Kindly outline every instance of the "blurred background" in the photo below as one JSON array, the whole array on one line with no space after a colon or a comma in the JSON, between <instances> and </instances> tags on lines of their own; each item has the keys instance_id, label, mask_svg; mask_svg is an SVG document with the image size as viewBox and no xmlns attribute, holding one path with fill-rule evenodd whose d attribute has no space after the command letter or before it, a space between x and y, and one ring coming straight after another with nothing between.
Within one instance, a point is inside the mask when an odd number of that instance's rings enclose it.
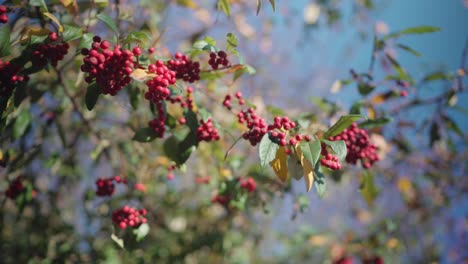
<instances>
[{"instance_id":1,"label":"blurred background","mask_svg":"<svg viewBox=\"0 0 468 264\"><path fill-rule=\"evenodd\" d=\"M293 181L278 188L271 170L260 170L257 149L241 144L234 147L225 161L221 158L234 140L229 139L215 148L203 145L189 160L185 170L176 170L174 180L168 180L167 160L161 154L162 143L143 147L127 144L121 133L134 115L146 117L145 108L132 109L125 93L98 106L96 116L84 113L96 121L96 129L108 140L106 144L84 136L73 150L60 149L59 124L71 128L79 126L79 119L67 104L58 100L55 91L45 95L45 102L30 107L39 113L48 108L65 109L43 140L50 145L42 148L41 154L21 170L33 184L38 196L20 213L14 203L5 200L2 207L2 257L8 264L19 258L24 263L284 263L339 263L340 258L347 257L357 263L374 256L380 256L388 263L468 263L468 190L467 165L468 97L463 69L467 70L468 22L468 2L460 0L437 1L433 0L314 0L276 1L275 12L268 1L264 1L257 15L257 1L230 0L230 17L217 8L216 1L130 1L120 0L120 15L123 32L144 28L154 33L151 43L156 43L158 57L189 50L195 40L210 36L222 47L229 31L238 37L238 49L245 62L257 69L254 75L246 75L234 82L229 78L206 86L210 93L219 96L232 91L240 91L256 105L259 112L272 115L277 112L295 116L305 113L312 114L319 127L329 127L358 102L371 102L362 114L393 117L393 122L372 131L382 159L369 172L373 177L371 190L364 188L362 168L348 166L343 173L331 173L324 198L319 198L315 191L305 192L303 181ZM111 210L128 203L148 208L150 232L142 242L129 242L123 251L111 239L111 233L127 239L129 234L115 232L110 219ZM224 180L243 176L253 176L262 187L244 211L232 212L209 201ZM145 193L118 186L114 199L94 197L96 178L117 175L127 176L131 182L145 184ZM406 89L408 95L381 101L379 95L403 89L394 81L385 78L395 72L395 66L384 54L390 54L414 80ZM423 25L439 27L440 31L429 34L405 35L387 41L381 53L372 60L375 47L374 36L381 37L400 30ZM344 80L353 80L353 73L370 73L373 78L368 82L377 87L369 94L358 93L355 83L345 84ZM89 31L111 39L111 34L104 24L95 22ZM107 160L101 150L106 149L115 138L119 153ZM212 180L208 185L194 184L194 178L210 175ZM225 114L212 102L213 117L223 120ZM116 7L113 1L103 9L113 15ZM197 99L208 104L209 98L202 93ZM458 86L456 96L449 92ZM79 77L70 73L71 81ZM3 150L13 145L3 144ZM122 162L128 166L122 171Z\"/></svg>"}]
</instances>

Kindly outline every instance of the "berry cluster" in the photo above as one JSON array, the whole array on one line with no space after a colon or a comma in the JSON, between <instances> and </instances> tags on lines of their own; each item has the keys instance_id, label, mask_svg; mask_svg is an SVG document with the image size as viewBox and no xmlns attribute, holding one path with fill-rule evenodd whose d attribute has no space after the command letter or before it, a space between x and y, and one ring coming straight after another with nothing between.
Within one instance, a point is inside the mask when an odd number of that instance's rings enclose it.
<instances>
[{"instance_id":1,"label":"berry cluster","mask_svg":"<svg viewBox=\"0 0 468 264\"><path fill-rule=\"evenodd\" d=\"M305 137L300 134L298 134L295 136L289 139L289 142L286 139L286 133L282 131L287 131L293 128L295 128L296 125L294 121L289 120L289 118L285 116L283 117L277 116L274 118L274 122L273 124L268 126L268 131L270 131L269 136L270 140L277 143L277 144L281 146L285 146L289 143L289 145L293 146L299 142L305 139ZM281 131L274 130L277 129Z\"/></svg>"},{"instance_id":2,"label":"berry cluster","mask_svg":"<svg viewBox=\"0 0 468 264\"><path fill-rule=\"evenodd\" d=\"M47 43L36 46L33 52L32 57L32 64L37 67L44 67L49 61L52 66L56 67L58 62L58 61L62 60L67 53L69 48L69 44L65 42L61 42L57 43ZM49 41L54 42L58 40L58 35L54 32L49 33Z\"/></svg>"},{"instance_id":3,"label":"berry cluster","mask_svg":"<svg viewBox=\"0 0 468 264\"><path fill-rule=\"evenodd\" d=\"M144 184L140 183L135 183L133 187L133 189L144 193L145 191L146 193L146 186Z\"/></svg>"},{"instance_id":4,"label":"berry cluster","mask_svg":"<svg viewBox=\"0 0 468 264\"><path fill-rule=\"evenodd\" d=\"M331 142L332 141L344 140L346 144L347 148L347 152L346 161L352 164L357 164L357 161L360 160L363 167L367 169L371 167L373 164L379 160L377 153L377 147L370 142L369 136L366 130L358 128L357 124L353 123L351 126L338 135L330 138Z\"/></svg>"},{"instance_id":5,"label":"berry cluster","mask_svg":"<svg viewBox=\"0 0 468 264\"><path fill-rule=\"evenodd\" d=\"M9 22L8 21L7 11L7 7L3 5L0 5L0 24L5 23Z\"/></svg>"},{"instance_id":6,"label":"berry cluster","mask_svg":"<svg viewBox=\"0 0 468 264\"><path fill-rule=\"evenodd\" d=\"M182 108L186 108L190 110L193 109L193 89L192 87L188 87L186 90L186 99L184 100L181 95L178 95L174 97L169 97L168 99L172 104L179 103L181 107ZM183 117L178 121L182 121L179 123L184 124L185 124L186 120Z\"/></svg>"},{"instance_id":7,"label":"berry cluster","mask_svg":"<svg viewBox=\"0 0 468 264\"><path fill-rule=\"evenodd\" d=\"M227 94L224 99L223 102L223 106L230 110L232 109L231 105L231 101L232 97L231 95ZM245 104L245 100L242 98L242 94L241 92L237 92L235 93L235 97L237 100L238 104L242 106L243 105Z\"/></svg>"},{"instance_id":8,"label":"berry cluster","mask_svg":"<svg viewBox=\"0 0 468 264\"><path fill-rule=\"evenodd\" d=\"M256 189L256 183L254 179L250 177L246 178L248 179L242 179L240 180L240 184L241 188L242 188L248 191L249 192L254 192Z\"/></svg>"},{"instance_id":9,"label":"berry cluster","mask_svg":"<svg viewBox=\"0 0 468 264\"><path fill-rule=\"evenodd\" d=\"M218 51L217 53L213 52L210 53L210 58L208 62L211 67L215 70L219 68L220 65L224 66L228 66L229 64L229 60L228 60L226 52L222 51Z\"/></svg>"},{"instance_id":10,"label":"berry cluster","mask_svg":"<svg viewBox=\"0 0 468 264\"><path fill-rule=\"evenodd\" d=\"M120 176L113 176L115 177L105 178L99 178L96 180L96 184L97 188L96 193L97 196L112 196L115 192L115 186L114 181L117 183L122 183L127 184L126 180L122 180Z\"/></svg>"},{"instance_id":11,"label":"berry cluster","mask_svg":"<svg viewBox=\"0 0 468 264\"><path fill-rule=\"evenodd\" d=\"M23 178L22 176L19 176L10 183L9 187L5 193L6 197L11 199L13 200L17 198L25 189L25 187L22 182Z\"/></svg>"},{"instance_id":12,"label":"berry cluster","mask_svg":"<svg viewBox=\"0 0 468 264\"><path fill-rule=\"evenodd\" d=\"M151 73L155 73L157 76L147 81L146 83L149 89L145 94L145 98L155 103L161 103L159 102L166 99L170 96L171 90L167 87L170 85L174 85L176 82L176 72L172 71L166 66L162 60L157 60L155 64L150 64L148 67L148 71Z\"/></svg>"},{"instance_id":13,"label":"berry cluster","mask_svg":"<svg viewBox=\"0 0 468 264\"><path fill-rule=\"evenodd\" d=\"M24 76L20 74L22 68L7 61L2 61L0 58L0 97L9 98L17 84L24 81L28 81L29 77L26 75Z\"/></svg>"},{"instance_id":14,"label":"berry cluster","mask_svg":"<svg viewBox=\"0 0 468 264\"><path fill-rule=\"evenodd\" d=\"M331 154L326 150L326 145L322 144L322 153L321 153L323 156L321 160L320 161L321 165L329 168L333 170L340 170L342 166L341 165L339 162L339 161L338 157Z\"/></svg>"},{"instance_id":15,"label":"berry cluster","mask_svg":"<svg viewBox=\"0 0 468 264\"><path fill-rule=\"evenodd\" d=\"M128 227L136 228L140 226L142 224L147 222L147 219L144 217L147 213L146 209L142 208L143 209L138 210L132 207L126 206L123 207L123 208L113 211L112 216L112 221L122 229L126 229Z\"/></svg>"},{"instance_id":16,"label":"berry cluster","mask_svg":"<svg viewBox=\"0 0 468 264\"><path fill-rule=\"evenodd\" d=\"M164 137L165 129L166 131L165 125L166 117L163 105L161 102L156 102L158 103L155 103L157 115L157 118L153 119L148 122L149 127L153 129L153 130L156 134L157 137L162 138Z\"/></svg>"},{"instance_id":17,"label":"berry cluster","mask_svg":"<svg viewBox=\"0 0 468 264\"><path fill-rule=\"evenodd\" d=\"M249 108L249 109L242 111L237 114L238 120L240 124L246 123L247 127L249 130L243 133L242 137L247 140L249 140L250 144L253 146L257 145L261 140L264 135L268 132L268 124L263 118L259 117L253 108Z\"/></svg>"},{"instance_id":18,"label":"berry cluster","mask_svg":"<svg viewBox=\"0 0 468 264\"><path fill-rule=\"evenodd\" d=\"M213 196L211 200L213 203L217 203L224 206L228 205L231 199L231 196L229 195L223 195L217 194Z\"/></svg>"},{"instance_id":19,"label":"berry cluster","mask_svg":"<svg viewBox=\"0 0 468 264\"><path fill-rule=\"evenodd\" d=\"M200 120L200 125L197 129L196 134L198 142L199 141L206 141L208 142L215 141L219 140L219 136L218 131L213 125L212 119L211 117L207 119L207 121Z\"/></svg>"},{"instance_id":20,"label":"berry cluster","mask_svg":"<svg viewBox=\"0 0 468 264\"><path fill-rule=\"evenodd\" d=\"M176 78L188 82L192 83L196 81L200 80L200 62L194 62L188 58L188 56L179 52L177 52L174 57L174 59L169 60L166 64L168 68L176 73Z\"/></svg>"},{"instance_id":21,"label":"berry cluster","mask_svg":"<svg viewBox=\"0 0 468 264\"><path fill-rule=\"evenodd\" d=\"M80 51L85 56L83 59L83 64L80 70L88 74L85 80L87 83L91 83L95 81L101 89L101 93L106 94L115 95L124 87L130 83L131 79L130 75L133 71L132 67L136 65L132 51L125 49L121 49L118 45L114 46L114 50L110 49L111 44L106 40L101 41L101 37L95 36L93 39L91 50L84 48Z\"/></svg>"},{"instance_id":22,"label":"berry cluster","mask_svg":"<svg viewBox=\"0 0 468 264\"><path fill-rule=\"evenodd\" d=\"M334 261L333 260L333 264L353 264L353 258L349 256L344 256Z\"/></svg>"}]
</instances>

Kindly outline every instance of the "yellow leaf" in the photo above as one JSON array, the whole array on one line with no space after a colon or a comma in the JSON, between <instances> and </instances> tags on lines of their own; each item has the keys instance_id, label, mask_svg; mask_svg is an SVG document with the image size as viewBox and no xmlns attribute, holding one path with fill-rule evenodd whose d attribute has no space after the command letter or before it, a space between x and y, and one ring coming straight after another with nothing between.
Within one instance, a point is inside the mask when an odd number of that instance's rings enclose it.
<instances>
[{"instance_id":1,"label":"yellow leaf","mask_svg":"<svg viewBox=\"0 0 468 264\"><path fill-rule=\"evenodd\" d=\"M176 2L178 5L193 9L197 8L197 4L192 0L177 0Z\"/></svg>"},{"instance_id":2,"label":"yellow leaf","mask_svg":"<svg viewBox=\"0 0 468 264\"><path fill-rule=\"evenodd\" d=\"M281 147L277 150L276 154L275 159L270 162L270 165L279 179L284 182L287 180L288 174L287 159L287 155L285 149L285 147Z\"/></svg>"},{"instance_id":3,"label":"yellow leaf","mask_svg":"<svg viewBox=\"0 0 468 264\"><path fill-rule=\"evenodd\" d=\"M375 119L376 115L375 109L371 106L367 108L367 114L369 119Z\"/></svg>"},{"instance_id":4,"label":"yellow leaf","mask_svg":"<svg viewBox=\"0 0 468 264\"><path fill-rule=\"evenodd\" d=\"M146 79L151 78L157 76L154 74L148 74L145 70L141 69L135 69L130 75L130 77L139 82L144 82Z\"/></svg>"},{"instance_id":5,"label":"yellow leaf","mask_svg":"<svg viewBox=\"0 0 468 264\"><path fill-rule=\"evenodd\" d=\"M295 148L297 156L301 163L303 170L306 185L306 189L308 193L311 189L313 182L314 179L313 168L312 164L306 159L305 158L300 148L299 144L296 144Z\"/></svg>"},{"instance_id":6,"label":"yellow leaf","mask_svg":"<svg viewBox=\"0 0 468 264\"><path fill-rule=\"evenodd\" d=\"M58 32L63 32L63 27L57 18L52 14L48 12L44 12L43 15L46 16L54 22L58 27Z\"/></svg>"},{"instance_id":7,"label":"yellow leaf","mask_svg":"<svg viewBox=\"0 0 468 264\"><path fill-rule=\"evenodd\" d=\"M50 32L49 30L44 28L33 26L28 26L24 28L23 28L20 34L19 43L23 43L28 42L31 38L31 36L45 36L49 34ZM12 44L13 45L17 44L17 42Z\"/></svg>"},{"instance_id":8,"label":"yellow leaf","mask_svg":"<svg viewBox=\"0 0 468 264\"><path fill-rule=\"evenodd\" d=\"M379 94L375 95L372 99L371 97L371 103L375 105L379 105L383 103L386 99L384 94Z\"/></svg>"},{"instance_id":9,"label":"yellow leaf","mask_svg":"<svg viewBox=\"0 0 468 264\"><path fill-rule=\"evenodd\" d=\"M0 161L4 160L3 159L3 153L0 149Z\"/></svg>"},{"instance_id":10,"label":"yellow leaf","mask_svg":"<svg viewBox=\"0 0 468 264\"><path fill-rule=\"evenodd\" d=\"M60 3L66 8L69 13L76 14L78 10L78 6L76 0L60 0Z\"/></svg>"}]
</instances>

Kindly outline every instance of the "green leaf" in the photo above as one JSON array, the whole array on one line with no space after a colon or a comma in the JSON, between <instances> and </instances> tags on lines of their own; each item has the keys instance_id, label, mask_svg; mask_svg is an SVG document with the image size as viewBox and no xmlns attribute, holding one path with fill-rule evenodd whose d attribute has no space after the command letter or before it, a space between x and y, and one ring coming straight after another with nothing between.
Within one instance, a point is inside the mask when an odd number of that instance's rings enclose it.
<instances>
[{"instance_id":1,"label":"green leaf","mask_svg":"<svg viewBox=\"0 0 468 264\"><path fill-rule=\"evenodd\" d=\"M138 242L145 238L148 234L150 229L148 224L146 223L142 223L137 229L133 230L133 233L136 237L136 241Z\"/></svg>"},{"instance_id":2,"label":"green leaf","mask_svg":"<svg viewBox=\"0 0 468 264\"><path fill-rule=\"evenodd\" d=\"M343 140L337 141L322 140L322 142L329 146L333 151L340 161L342 161L346 158L347 152L347 148L345 143Z\"/></svg>"},{"instance_id":3,"label":"green leaf","mask_svg":"<svg viewBox=\"0 0 468 264\"><path fill-rule=\"evenodd\" d=\"M231 33L228 33L226 37L227 46L227 50L232 52L236 54L238 53L237 49L238 45L238 40L235 34Z\"/></svg>"},{"instance_id":4,"label":"green leaf","mask_svg":"<svg viewBox=\"0 0 468 264\"><path fill-rule=\"evenodd\" d=\"M204 108L200 108L198 111L200 115L202 120L205 121L207 121L212 115L209 111Z\"/></svg>"},{"instance_id":5,"label":"green leaf","mask_svg":"<svg viewBox=\"0 0 468 264\"><path fill-rule=\"evenodd\" d=\"M359 119L365 117L362 115L343 115L345 116L341 116L339 120L331 127L325 132L324 137L326 139L331 138L329 137L335 136L339 134L353 123Z\"/></svg>"},{"instance_id":6,"label":"green leaf","mask_svg":"<svg viewBox=\"0 0 468 264\"><path fill-rule=\"evenodd\" d=\"M114 19L105 13L101 13L96 16L96 17L100 20L104 22L108 27L118 35L119 34L118 30L117 25Z\"/></svg>"},{"instance_id":7,"label":"green leaf","mask_svg":"<svg viewBox=\"0 0 468 264\"><path fill-rule=\"evenodd\" d=\"M453 75L452 74L439 71L428 74L424 77L422 81L425 82L440 80L451 80L453 79Z\"/></svg>"},{"instance_id":8,"label":"green leaf","mask_svg":"<svg viewBox=\"0 0 468 264\"><path fill-rule=\"evenodd\" d=\"M315 167L315 165L319 159L321 154L321 144L319 140L315 140L310 142L302 141L299 146L304 156L310 163L312 167Z\"/></svg>"},{"instance_id":9,"label":"green leaf","mask_svg":"<svg viewBox=\"0 0 468 264\"><path fill-rule=\"evenodd\" d=\"M19 137L23 136L26 131L32 120L32 117L28 110L24 109L23 109L15 121L13 129L13 137L16 139L21 138Z\"/></svg>"},{"instance_id":10,"label":"green leaf","mask_svg":"<svg viewBox=\"0 0 468 264\"><path fill-rule=\"evenodd\" d=\"M261 1L263 0L257 0L257 6L256 15L258 15L261 9L262 3Z\"/></svg>"},{"instance_id":11,"label":"green leaf","mask_svg":"<svg viewBox=\"0 0 468 264\"><path fill-rule=\"evenodd\" d=\"M123 249L124 247L124 241L123 239L118 237L113 233L112 232L111 238L115 243Z\"/></svg>"},{"instance_id":12,"label":"green leaf","mask_svg":"<svg viewBox=\"0 0 468 264\"><path fill-rule=\"evenodd\" d=\"M218 10L222 10L226 15L227 16L229 17L230 15L230 5L228 0L218 0L218 5L217 3L218 9Z\"/></svg>"},{"instance_id":13,"label":"green leaf","mask_svg":"<svg viewBox=\"0 0 468 264\"><path fill-rule=\"evenodd\" d=\"M355 102L351 107L349 113L353 115L360 115L362 112L362 108L365 104L365 102L361 101L357 101L359 102Z\"/></svg>"},{"instance_id":14,"label":"green leaf","mask_svg":"<svg viewBox=\"0 0 468 264\"><path fill-rule=\"evenodd\" d=\"M270 3L274 12L276 11L275 0L269 0Z\"/></svg>"},{"instance_id":15,"label":"green leaf","mask_svg":"<svg viewBox=\"0 0 468 264\"><path fill-rule=\"evenodd\" d=\"M67 42L77 39L81 38L83 34L83 32L81 28L68 25L64 25L63 38L64 41Z\"/></svg>"},{"instance_id":16,"label":"green leaf","mask_svg":"<svg viewBox=\"0 0 468 264\"><path fill-rule=\"evenodd\" d=\"M145 43L150 40L150 34L149 36L148 32L142 31L136 31L129 33L125 39L125 43L130 43L134 42Z\"/></svg>"},{"instance_id":17,"label":"green leaf","mask_svg":"<svg viewBox=\"0 0 468 264\"><path fill-rule=\"evenodd\" d=\"M384 125L393 121L394 120L390 117L386 116L375 119L369 119L359 124L359 127L362 128L370 128L379 127Z\"/></svg>"},{"instance_id":18,"label":"green leaf","mask_svg":"<svg viewBox=\"0 0 468 264\"><path fill-rule=\"evenodd\" d=\"M409 81L412 86L414 83L413 79L411 78L401 66L390 54L386 53L385 52L386 57L391 63L397 73L400 80L402 80Z\"/></svg>"},{"instance_id":19,"label":"green leaf","mask_svg":"<svg viewBox=\"0 0 468 264\"><path fill-rule=\"evenodd\" d=\"M94 34L90 33L86 33L82 35L80 42L77 49L79 51L81 51L82 48L85 48L90 49L93 42L93 40Z\"/></svg>"},{"instance_id":20,"label":"green leaf","mask_svg":"<svg viewBox=\"0 0 468 264\"><path fill-rule=\"evenodd\" d=\"M139 142L150 142L154 140L157 136L157 135L152 128L146 127L147 128L142 128L138 129L132 139L133 140Z\"/></svg>"},{"instance_id":21,"label":"green leaf","mask_svg":"<svg viewBox=\"0 0 468 264\"><path fill-rule=\"evenodd\" d=\"M88 86L87 91L85 97L85 102L88 110L90 111L93 109L97 102L100 94L100 87L96 84L98 83L93 83Z\"/></svg>"},{"instance_id":22,"label":"green leaf","mask_svg":"<svg viewBox=\"0 0 468 264\"><path fill-rule=\"evenodd\" d=\"M29 4L32 6L37 7L39 7L43 9L43 11L48 12L47 6L44 0L29 0Z\"/></svg>"},{"instance_id":23,"label":"green leaf","mask_svg":"<svg viewBox=\"0 0 468 264\"><path fill-rule=\"evenodd\" d=\"M3 57L11 54L10 49L10 30L8 26L6 25L2 25L4 26L0 26L0 57Z\"/></svg>"},{"instance_id":24,"label":"green leaf","mask_svg":"<svg viewBox=\"0 0 468 264\"><path fill-rule=\"evenodd\" d=\"M414 55L419 57L423 55L422 54L416 51L408 46L401 44L397 44L397 48L398 46L399 48L408 52Z\"/></svg>"},{"instance_id":25,"label":"green leaf","mask_svg":"<svg viewBox=\"0 0 468 264\"><path fill-rule=\"evenodd\" d=\"M326 184L325 177L323 174L322 169L320 165L320 163L317 163L314 170L314 185L316 189L317 193L320 198L324 198L323 197L326 191Z\"/></svg>"},{"instance_id":26,"label":"green leaf","mask_svg":"<svg viewBox=\"0 0 468 264\"><path fill-rule=\"evenodd\" d=\"M435 32L440 31L440 28L431 26L419 26L417 27L413 27L409 28L399 31L391 33L384 37L383 40L387 40L393 38L399 37L403 35L418 34L423 34Z\"/></svg>"},{"instance_id":27,"label":"green leaf","mask_svg":"<svg viewBox=\"0 0 468 264\"><path fill-rule=\"evenodd\" d=\"M373 205L375 198L379 195L379 191L375 185L374 181L374 177L369 171L365 171L361 182L360 191L364 199L369 205Z\"/></svg>"},{"instance_id":28,"label":"green leaf","mask_svg":"<svg viewBox=\"0 0 468 264\"><path fill-rule=\"evenodd\" d=\"M448 116L446 115L444 115L443 118L444 121L446 126L449 130L451 130L457 134L458 136L463 137L463 132L459 127L455 121Z\"/></svg>"},{"instance_id":29,"label":"green leaf","mask_svg":"<svg viewBox=\"0 0 468 264\"><path fill-rule=\"evenodd\" d=\"M276 153L279 148L279 145L271 141L268 133L266 133L261 140L259 146L259 155L261 163L261 165L263 168L267 166L275 157Z\"/></svg>"},{"instance_id":30,"label":"green leaf","mask_svg":"<svg viewBox=\"0 0 468 264\"><path fill-rule=\"evenodd\" d=\"M361 95L365 96L371 93L375 88L375 86L370 84L371 83L365 82L359 82L357 86L358 90Z\"/></svg>"}]
</instances>

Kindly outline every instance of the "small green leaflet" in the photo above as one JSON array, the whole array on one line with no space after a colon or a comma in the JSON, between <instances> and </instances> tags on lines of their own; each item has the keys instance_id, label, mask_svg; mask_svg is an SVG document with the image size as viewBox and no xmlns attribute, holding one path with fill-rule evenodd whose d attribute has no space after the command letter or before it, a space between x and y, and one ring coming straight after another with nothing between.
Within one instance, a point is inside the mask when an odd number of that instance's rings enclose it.
<instances>
[{"instance_id":1,"label":"small green leaflet","mask_svg":"<svg viewBox=\"0 0 468 264\"><path fill-rule=\"evenodd\" d=\"M302 141L299 146L304 156L310 163L313 166L313 168L319 159L321 154L321 144L319 140L315 140L310 142Z\"/></svg>"},{"instance_id":2,"label":"small green leaflet","mask_svg":"<svg viewBox=\"0 0 468 264\"><path fill-rule=\"evenodd\" d=\"M362 174L362 179L360 189L362 195L367 204L372 205L375 199L378 195L379 191L375 185L374 181L374 177L369 171L365 171L363 175Z\"/></svg>"},{"instance_id":3,"label":"small green leaflet","mask_svg":"<svg viewBox=\"0 0 468 264\"><path fill-rule=\"evenodd\" d=\"M259 158L260 156L261 165L263 168L267 166L275 157L276 153L279 148L279 145L271 141L267 132L263 137L260 142L259 149Z\"/></svg>"},{"instance_id":4,"label":"small green leaflet","mask_svg":"<svg viewBox=\"0 0 468 264\"><path fill-rule=\"evenodd\" d=\"M419 57L423 55L422 54L413 49L408 46L401 44L397 44L397 48L398 47L403 50L407 51L407 52Z\"/></svg>"},{"instance_id":5,"label":"small green leaflet","mask_svg":"<svg viewBox=\"0 0 468 264\"><path fill-rule=\"evenodd\" d=\"M123 239L118 237L113 233L112 232L111 238L114 242L122 248L124 248L124 241Z\"/></svg>"},{"instance_id":6,"label":"small green leaflet","mask_svg":"<svg viewBox=\"0 0 468 264\"><path fill-rule=\"evenodd\" d=\"M387 40L393 38L399 37L403 35L419 34L423 34L435 32L440 31L440 28L431 26L419 26L417 27L413 27L409 28L399 31L391 33L383 38L383 40Z\"/></svg>"},{"instance_id":7,"label":"small green leaflet","mask_svg":"<svg viewBox=\"0 0 468 264\"><path fill-rule=\"evenodd\" d=\"M116 19L114 19L105 13L101 13L96 16L96 17L102 21L113 31L118 35L119 33L115 20Z\"/></svg>"},{"instance_id":8,"label":"small green leaflet","mask_svg":"<svg viewBox=\"0 0 468 264\"><path fill-rule=\"evenodd\" d=\"M140 142L150 142L154 140L157 136L157 135L152 128L146 127L147 128L142 128L136 131L136 132L132 140Z\"/></svg>"},{"instance_id":9,"label":"small green leaflet","mask_svg":"<svg viewBox=\"0 0 468 264\"><path fill-rule=\"evenodd\" d=\"M343 115L345 116L341 116L339 120L331 127L325 132L324 137L325 138L327 139L333 136L335 136L339 134L353 123L361 118L362 118L366 117L362 115Z\"/></svg>"},{"instance_id":10,"label":"small green leaflet","mask_svg":"<svg viewBox=\"0 0 468 264\"><path fill-rule=\"evenodd\" d=\"M133 230L133 232L136 237L136 241L138 242L145 238L149 232L150 229L148 224L146 223L142 223L138 228Z\"/></svg>"},{"instance_id":11,"label":"small green leaflet","mask_svg":"<svg viewBox=\"0 0 468 264\"><path fill-rule=\"evenodd\" d=\"M394 120L390 117L384 116L386 117L382 117L375 119L369 119L359 124L359 127L364 128L370 128L379 127L384 125L393 121Z\"/></svg>"},{"instance_id":12,"label":"small green leaflet","mask_svg":"<svg viewBox=\"0 0 468 264\"><path fill-rule=\"evenodd\" d=\"M229 17L230 15L230 5L228 0L219 0L217 5L218 9L218 10L222 10L226 15L227 16Z\"/></svg>"},{"instance_id":13,"label":"small green leaflet","mask_svg":"<svg viewBox=\"0 0 468 264\"><path fill-rule=\"evenodd\" d=\"M1 26L0 29L0 57L2 57L6 56L10 54L10 30L8 26Z\"/></svg>"}]
</instances>

